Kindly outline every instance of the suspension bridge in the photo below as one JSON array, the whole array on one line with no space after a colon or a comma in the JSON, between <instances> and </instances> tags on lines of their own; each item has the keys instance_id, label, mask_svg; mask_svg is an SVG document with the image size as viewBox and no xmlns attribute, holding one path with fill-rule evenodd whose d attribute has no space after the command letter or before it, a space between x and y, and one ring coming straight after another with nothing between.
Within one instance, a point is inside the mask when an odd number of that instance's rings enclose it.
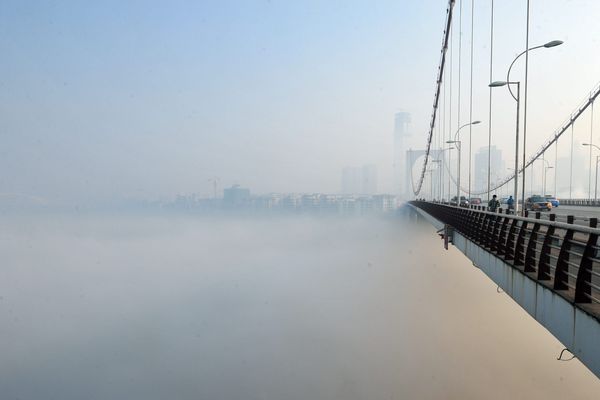
<instances>
[{"instance_id":1,"label":"suspension bridge","mask_svg":"<svg viewBox=\"0 0 600 400\"><path fill-rule=\"evenodd\" d=\"M531 46L529 42L529 4L527 4L527 23L525 47L512 61L506 71L495 72L491 69L494 62L494 44L499 40L494 38L494 1L491 0L489 28L489 54L478 54L489 59L489 91L485 99L473 96L473 66L476 56L473 52L474 1L464 3L471 6L470 21L463 21L464 6L462 0L448 0L439 63L436 74L433 104L425 142L421 164L409 172L413 195L430 199L449 200L456 196L480 196L488 200L494 193L504 197L512 195L523 203L526 197L536 194L551 194L572 205L599 205L597 185L600 156L600 141L594 138L594 103L600 94L600 83L580 93L580 102L572 104L570 113L551 131L545 133L536 128L534 139L528 136L527 106L528 102L528 63L529 53L560 46L564 42L556 39ZM500 135L507 136L507 131L495 132L491 117L498 119L515 118L514 131L514 164L509 171L495 171L490 149ZM473 154L472 147L473 125L487 125L487 175L483 185L476 186L473 180ZM515 102L515 115L494 115L493 98L505 93L497 93L506 88ZM473 118L473 103L488 105L488 116L480 121ZM524 74L512 73L513 65L525 64ZM541 138L546 137L534 151L526 151ZM468 57L462 56L466 44L470 44ZM502 81L494 81L494 75L507 77ZM470 31L463 29L464 22L470 22ZM470 67L465 75L464 67ZM468 135L464 140L460 135Z\"/></svg>"},{"instance_id":2,"label":"suspension bridge","mask_svg":"<svg viewBox=\"0 0 600 400\"><path fill-rule=\"evenodd\" d=\"M470 85L467 98L469 111L461 116L461 63L464 1L448 0L439 63L436 75L433 106L423 150L417 152L423 162L409 174L415 200L407 202L406 209L435 225L446 246L453 245L458 249L562 343L568 351L578 358L600 378L600 251L598 219L600 215L597 187L600 141L594 138L594 103L600 94L600 85L596 85L581 94L581 100L555 129L547 133L537 149L527 154L527 119L528 63L529 53L538 49L550 49L564 44L560 39L529 46L530 4L526 4L527 23L525 44L508 68L505 81L493 80L494 4L491 0L490 18L489 91L487 99L473 99L473 1L467 2L470 7L470 48L468 60ZM492 96L501 88L508 89L514 102L514 168L503 174L492 174L491 147L494 143L492 124L493 107ZM473 102L488 103L488 145L487 179L480 188L472 180L472 129L483 121L473 119ZM544 196L549 192L561 198L561 206L552 213L532 212L527 211L525 198L537 192ZM513 195L515 200L514 209L492 208L468 202L475 196L482 196L484 205L494 194L502 196ZM524 76L511 76L512 66L521 61L525 62ZM559 153L568 155L566 166L569 174L559 174ZM451 90L453 74L459 80L457 97L446 94ZM453 68L452 51L458 45L458 71ZM460 134L468 130L468 138L461 140ZM551 169L554 173L548 182L547 174ZM460 39L453 40L454 30ZM582 149L586 157L582 164ZM413 159L406 166L412 168ZM540 131L534 139L539 140Z\"/></svg>"}]
</instances>

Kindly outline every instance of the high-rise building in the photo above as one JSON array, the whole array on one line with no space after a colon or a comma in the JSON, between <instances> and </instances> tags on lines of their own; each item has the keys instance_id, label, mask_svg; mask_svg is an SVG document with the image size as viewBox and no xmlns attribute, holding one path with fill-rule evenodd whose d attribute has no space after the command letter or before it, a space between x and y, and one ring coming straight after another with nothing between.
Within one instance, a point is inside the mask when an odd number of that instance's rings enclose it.
<instances>
[{"instance_id":1,"label":"high-rise building","mask_svg":"<svg viewBox=\"0 0 600 400\"><path fill-rule=\"evenodd\" d=\"M479 148L474 157L474 168L473 172L474 178L472 189L474 191L487 190L488 182L488 150L490 157L490 181L492 186L502 178L506 176L509 172L506 168L502 155L502 151L495 146Z\"/></svg>"},{"instance_id":2,"label":"high-rise building","mask_svg":"<svg viewBox=\"0 0 600 400\"><path fill-rule=\"evenodd\" d=\"M342 190L341 190L343 194L351 194L360 193L360 181L361 169L354 167L344 167L342 173Z\"/></svg>"},{"instance_id":3,"label":"high-rise building","mask_svg":"<svg viewBox=\"0 0 600 400\"><path fill-rule=\"evenodd\" d=\"M408 196L409 188L409 183L406 177L409 176L409 171L406 171L407 166L406 157L406 151L409 145L408 140L410 136L410 127L411 117L410 113L404 112L398 112L395 114L394 133L394 193L399 194L404 196Z\"/></svg>"},{"instance_id":4,"label":"high-rise building","mask_svg":"<svg viewBox=\"0 0 600 400\"><path fill-rule=\"evenodd\" d=\"M377 191L377 169L375 165L365 165L361 167L344 167L342 173L342 194L375 194Z\"/></svg>"},{"instance_id":5,"label":"high-rise building","mask_svg":"<svg viewBox=\"0 0 600 400\"><path fill-rule=\"evenodd\" d=\"M369 194L371 195L377 193L377 170L376 166L371 164L372 165L365 165L362 167L361 192L359 193L365 194Z\"/></svg>"},{"instance_id":6,"label":"high-rise building","mask_svg":"<svg viewBox=\"0 0 600 400\"><path fill-rule=\"evenodd\" d=\"M223 202L225 206L237 206L235 207L243 206L249 204L250 198L250 191L246 188L242 188L238 185L234 185L230 188L224 189L224 195Z\"/></svg>"}]
</instances>

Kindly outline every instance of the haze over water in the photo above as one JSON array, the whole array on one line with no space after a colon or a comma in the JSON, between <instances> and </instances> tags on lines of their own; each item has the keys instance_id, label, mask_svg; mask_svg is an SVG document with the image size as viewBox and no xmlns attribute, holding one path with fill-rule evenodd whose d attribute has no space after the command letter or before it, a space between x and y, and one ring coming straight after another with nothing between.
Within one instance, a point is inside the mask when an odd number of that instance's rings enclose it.
<instances>
[{"instance_id":1,"label":"haze over water","mask_svg":"<svg viewBox=\"0 0 600 400\"><path fill-rule=\"evenodd\" d=\"M445 251L431 226L393 218L382 219L286 217L270 218L220 218L172 216L7 216L0 227L0 251L3 261L0 270L0 398L5 399L288 399L482 399L594 399L600 391L600 381L576 360L564 363L554 360L563 347L511 300L454 248Z\"/></svg>"}]
</instances>

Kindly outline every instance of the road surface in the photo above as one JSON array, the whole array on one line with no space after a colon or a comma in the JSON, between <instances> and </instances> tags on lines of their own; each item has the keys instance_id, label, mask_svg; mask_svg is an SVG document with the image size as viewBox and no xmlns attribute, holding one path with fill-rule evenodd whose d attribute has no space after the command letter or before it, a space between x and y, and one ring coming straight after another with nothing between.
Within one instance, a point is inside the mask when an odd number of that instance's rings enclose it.
<instances>
[{"instance_id":1,"label":"road surface","mask_svg":"<svg viewBox=\"0 0 600 400\"><path fill-rule=\"evenodd\" d=\"M552 209L551 213L555 213L558 215L572 215L585 217L589 218L590 217L596 217L600 218L600 207L573 206L560 206Z\"/></svg>"},{"instance_id":2,"label":"road surface","mask_svg":"<svg viewBox=\"0 0 600 400\"><path fill-rule=\"evenodd\" d=\"M548 219L548 214L556 214L556 220L560 222L566 222L566 217L569 215L573 215L575 218L574 223L580 225L589 225L589 218L595 217L600 219L600 207L572 206L562 206L554 208L549 212L542 212L541 219ZM536 214L530 212L530 218Z\"/></svg>"}]
</instances>

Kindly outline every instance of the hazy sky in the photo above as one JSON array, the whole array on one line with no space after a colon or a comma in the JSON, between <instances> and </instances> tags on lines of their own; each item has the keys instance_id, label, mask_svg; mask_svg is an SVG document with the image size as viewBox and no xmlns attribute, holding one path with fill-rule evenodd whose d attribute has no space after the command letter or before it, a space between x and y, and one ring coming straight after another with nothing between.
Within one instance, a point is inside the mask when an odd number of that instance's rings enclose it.
<instances>
[{"instance_id":1,"label":"hazy sky","mask_svg":"<svg viewBox=\"0 0 600 400\"><path fill-rule=\"evenodd\" d=\"M123 2L3 1L0 8L0 193L19 193L42 197L52 201L87 201L128 197L143 198L169 197L179 193L211 194L210 177L220 177L221 187L239 183L257 193L276 191L339 192L341 170L345 165L378 164L381 192L392 192L393 116L399 109L413 113L413 147L422 148L430 115L446 5L446 0L421 1L305 1ZM531 45L562 38L566 45L530 55L530 149L536 148L580 101L598 80L600 60L598 50L600 3L593 1L533 1ZM487 87L489 63L489 1L475 1L474 118L484 120L473 143L474 149L487 143ZM494 66L501 80L513 57L524 48L525 1L496 1L497 16ZM515 105L503 89L495 102L495 142L510 158ZM462 120L468 120L470 1L463 1ZM458 50L454 50L454 96L456 92ZM514 67L515 78L523 68Z\"/></svg>"}]
</instances>

